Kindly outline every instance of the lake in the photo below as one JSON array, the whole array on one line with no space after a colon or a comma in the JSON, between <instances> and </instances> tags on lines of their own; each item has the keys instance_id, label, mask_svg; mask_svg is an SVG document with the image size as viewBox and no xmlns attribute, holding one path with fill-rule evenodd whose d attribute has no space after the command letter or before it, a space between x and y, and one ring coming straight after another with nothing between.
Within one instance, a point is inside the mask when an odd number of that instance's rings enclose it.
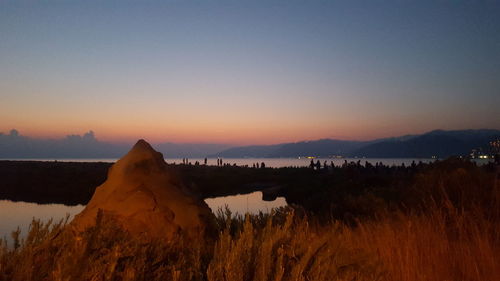
<instances>
[{"instance_id":1,"label":"lake","mask_svg":"<svg viewBox=\"0 0 500 281\"><path fill-rule=\"evenodd\" d=\"M266 201L262 200L262 191L258 191L247 194L244 194L220 197L212 198L208 198L204 200L213 212L216 213L218 209L225 209L226 205L232 213L236 213L242 215L249 213L256 214L260 212L270 212L274 208L282 207L287 205L286 201L284 197L278 197L273 201Z\"/></svg>"},{"instance_id":2,"label":"lake","mask_svg":"<svg viewBox=\"0 0 500 281\"><path fill-rule=\"evenodd\" d=\"M81 205L75 206L67 206L60 204L46 204L42 205L38 204L22 202L14 202L7 200L0 200L0 238L5 237L10 238L10 233L19 226L23 234L27 233L29 225L33 217L46 221L51 218L58 220L64 218L67 214L73 216L81 211L85 207ZM232 212L242 214L247 212L252 213L258 213L259 211L268 212L273 208L285 206L286 202L284 198L278 198L274 201L263 201L261 192L254 192L249 194L205 199L207 203L212 210L216 212L218 208L223 208L227 205ZM303 158L245 158L231 159L223 159L224 163L235 164L239 166L251 166L255 163L265 163L266 167L304 167L310 164L311 159ZM316 158L315 162L319 160L322 165L326 160L329 165L332 160L336 166L342 165L346 161L348 162L360 160L362 165L367 161L373 164L377 162L381 162L386 165L409 165L414 161L431 162L435 159L401 159L383 158L379 159L373 158L343 158L339 159L333 158ZM55 161L53 160L68 162L114 162L118 159L17 159L20 160ZM175 163L178 164L182 163L182 159L168 159L167 157L166 162L171 164ZM208 165L216 165L218 159L214 158L208 158ZM203 164L203 159L198 158L188 159L193 165L196 160Z\"/></svg>"},{"instance_id":3,"label":"lake","mask_svg":"<svg viewBox=\"0 0 500 281\"><path fill-rule=\"evenodd\" d=\"M67 213L72 217L80 212L85 207L82 205L72 206L68 206L61 204L41 204L22 202L15 202L8 200L0 200L0 238L6 238L10 242L10 233L20 227L22 235L28 233L29 226L33 218L41 219L43 221L47 221L52 218L56 221L58 221L65 218Z\"/></svg>"},{"instance_id":4,"label":"lake","mask_svg":"<svg viewBox=\"0 0 500 281\"><path fill-rule=\"evenodd\" d=\"M223 158L223 163L240 166L247 166L252 167L253 164L258 163L265 163L266 167L280 168L281 167L305 167L309 166L311 159L303 157L301 158ZM417 158L316 158L312 160L315 162L319 160L322 165L325 161L330 165L331 161L337 166L342 165L345 161L350 162L355 162L359 161L364 165L366 161L374 164L379 161L385 165L410 165L414 160L417 164L420 161L427 163L437 160L425 158L421 159ZM98 159L94 158L84 159L55 159L46 158L42 159L0 159L3 160L38 161L50 161L73 162L115 162L119 159L113 158L102 158ZM166 158L165 161L170 164L182 164L182 158ZM192 165L197 161L201 164L204 164L204 158L189 158L188 160ZM217 165L217 158L207 158L207 165Z\"/></svg>"},{"instance_id":5,"label":"lake","mask_svg":"<svg viewBox=\"0 0 500 281\"><path fill-rule=\"evenodd\" d=\"M85 206L81 205L73 206L68 206L61 204L41 204L22 202L15 202L8 200L0 200L0 238L6 238L11 243L10 233L20 227L22 236L26 235L29 229L29 226L33 218L40 219L47 222L51 218L57 221L64 219L68 213L72 217L82 211ZM207 198L205 201L215 214L219 208L225 209L225 205L234 213L240 214L251 213L255 214L261 212L269 212L274 208L286 206L286 201L282 196L273 201L266 201L262 200L262 192L258 191L247 194L212 198Z\"/></svg>"}]
</instances>

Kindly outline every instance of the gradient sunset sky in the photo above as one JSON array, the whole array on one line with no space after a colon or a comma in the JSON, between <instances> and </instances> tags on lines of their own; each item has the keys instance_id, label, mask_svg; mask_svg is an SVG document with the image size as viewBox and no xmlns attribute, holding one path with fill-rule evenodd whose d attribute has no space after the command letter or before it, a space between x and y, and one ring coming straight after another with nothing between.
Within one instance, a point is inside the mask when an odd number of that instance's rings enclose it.
<instances>
[{"instance_id":1,"label":"gradient sunset sky","mask_svg":"<svg viewBox=\"0 0 500 281\"><path fill-rule=\"evenodd\" d=\"M500 128L500 1L234 1L0 1L0 133L16 128L25 136L52 138L94 130L99 140L126 141L143 138L156 142L212 142L236 144L263 144L324 138L365 139L419 133L435 129Z\"/></svg>"}]
</instances>

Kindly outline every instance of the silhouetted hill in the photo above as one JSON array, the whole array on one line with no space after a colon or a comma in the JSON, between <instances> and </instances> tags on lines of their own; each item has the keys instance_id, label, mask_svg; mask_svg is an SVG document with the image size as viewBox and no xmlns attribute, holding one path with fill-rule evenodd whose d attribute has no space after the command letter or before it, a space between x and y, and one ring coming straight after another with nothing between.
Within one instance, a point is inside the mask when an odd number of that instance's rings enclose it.
<instances>
[{"instance_id":1,"label":"silhouetted hill","mask_svg":"<svg viewBox=\"0 0 500 281\"><path fill-rule=\"evenodd\" d=\"M297 143L287 143L272 145L246 146L238 147L234 147L212 155L214 157L239 158L249 157L262 158L285 157L317 156L343 155L372 142L338 140L326 139L320 139L322 140L295 142Z\"/></svg>"},{"instance_id":2,"label":"silhouetted hill","mask_svg":"<svg viewBox=\"0 0 500 281\"><path fill-rule=\"evenodd\" d=\"M289 143L281 145L274 151L269 154L269 157L288 157L311 156L321 156L342 155L366 145L367 142L357 141L334 140L332 139L323 139L319 140L313 141L308 141L293 143Z\"/></svg>"},{"instance_id":3,"label":"silhouetted hill","mask_svg":"<svg viewBox=\"0 0 500 281\"><path fill-rule=\"evenodd\" d=\"M274 145L263 145L247 146L235 147L224 150L213 154L209 157L215 157L236 158L243 158L247 157L264 158L271 157L272 154L280 148L283 144L278 144Z\"/></svg>"},{"instance_id":4,"label":"silhouetted hill","mask_svg":"<svg viewBox=\"0 0 500 281\"><path fill-rule=\"evenodd\" d=\"M390 158L428 158L435 156L442 158L454 155L467 155L473 149L482 147L486 148L490 140L500 136L500 130L482 129L484 130L460 130L452 131L436 130L420 135L410 135L365 141L357 141L326 139L269 145L263 145L232 147L224 144L193 144L163 143L152 145L167 158L198 158L207 157L242 158L248 157L259 158L286 157L319 156L326 157L336 155L351 157ZM0 159L45 158L118 158L126 152L130 144L125 143L121 144L109 143L98 140L91 130L83 135L69 135L61 139L39 139L23 136L15 130L11 130L8 134L0 133Z\"/></svg>"},{"instance_id":5,"label":"silhouetted hill","mask_svg":"<svg viewBox=\"0 0 500 281\"><path fill-rule=\"evenodd\" d=\"M480 147L486 147L491 139L500 135L500 130L468 130L452 131L436 130L420 135L410 135L365 141L352 141L327 139L270 145L233 147L210 156L233 158L252 157L258 158L277 157L328 156L339 155L353 157L394 158L429 158L433 156L444 157L455 155L467 155L472 149Z\"/></svg>"},{"instance_id":6,"label":"silhouetted hill","mask_svg":"<svg viewBox=\"0 0 500 281\"><path fill-rule=\"evenodd\" d=\"M463 130L451 131L437 130L405 140L387 140L367 145L351 152L349 156L358 156L374 158L382 157L389 158L428 158L435 156L442 158L457 155L468 155L472 149L488 147L488 143L494 138L500 136L500 130L481 129L483 130Z\"/></svg>"},{"instance_id":7,"label":"silhouetted hill","mask_svg":"<svg viewBox=\"0 0 500 281\"><path fill-rule=\"evenodd\" d=\"M191 158L202 158L207 156L229 148L231 146L224 144L215 144L193 143L162 143L154 145L155 149L163 153L165 157L170 158L182 158L186 157Z\"/></svg>"}]
</instances>

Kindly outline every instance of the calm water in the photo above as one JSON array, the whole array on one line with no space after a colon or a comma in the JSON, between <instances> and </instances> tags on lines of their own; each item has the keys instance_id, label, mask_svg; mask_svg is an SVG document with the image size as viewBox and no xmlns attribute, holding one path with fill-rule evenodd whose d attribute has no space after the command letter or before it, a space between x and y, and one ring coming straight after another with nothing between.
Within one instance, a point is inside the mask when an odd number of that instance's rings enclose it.
<instances>
[{"instance_id":1,"label":"calm water","mask_svg":"<svg viewBox=\"0 0 500 281\"><path fill-rule=\"evenodd\" d=\"M307 167L310 163L311 159L303 158L228 158L224 158L222 163L227 163L232 165L235 164L239 166L244 166L246 165L250 167L254 164L264 162L267 167L279 168L280 167ZM375 164L377 162L381 162L386 165L399 165L403 164L408 165L414 161L418 163L420 161L426 163L434 161L435 159L400 158L339 158L341 159L333 158L317 158L313 160L315 162L319 160L322 165L326 160L329 165L333 161L336 166L342 165L344 161L351 162L361 161L364 166L365 161ZM116 162L118 159L106 158L100 159L5 159L8 160L23 160L46 161L77 162ZM166 158L165 161L171 164L182 164L182 159L178 158ZM210 158L206 160L208 165L217 165L217 158ZM191 158L187 160L193 164L197 161L202 164L204 160L203 158Z\"/></svg>"},{"instance_id":2,"label":"calm water","mask_svg":"<svg viewBox=\"0 0 500 281\"><path fill-rule=\"evenodd\" d=\"M266 201L262 200L262 192L258 191L252 193L240 195L227 196L223 197L209 198L205 199L205 201L209 206L212 212L216 213L220 208L225 209L225 205L230 209L232 213L235 213L243 215L246 213L251 213L255 214L261 212L270 212L274 208L282 207L287 205L284 197L279 197L272 201Z\"/></svg>"},{"instance_id":3,"label":"calm water","mask_svg":"<svg viewBox=\"0 0 500 281\"><path fill-rule=\"evenodd\" d=\"M33 218L40 219L45 222L52 218L56 221L65 218L68 213L72 217L82 211L85 206L81 205L73 206L68 206L60 204L40 204L21 202L14 202L7 200L0 200L0 238L7 238L8 242L12 243L10 235L19 225L23 237L28 232L30 224ZM217 212L218 209L227 207L234 213L243 214L247 213L269 212L274 208L286 206L286 201L282 196L273 201L263 201L261 191L242 195L211 198L205 200L213 212Z\"/></svg>"},{"instance_id":4,"label":"calm water","mask_svg":"<svg viewBox=\"0 0 500 281\"><path fill-rule=\"evenodd\" d=\"M81 211L85 207L81 205L75 206L67 206L60 204L47 204L41 205L32 203L20 202L14 202L6 200L0 200L0 238L7 237L10 241L10 233L19 226L21 229L22 233L27 233L29 225L34 217L46 221L51 218L58 220L65 218L66 214L73 216ZM273 208L285 206L286 202L284 198L277 198L274 202L262 201L262 192L255 192L249 194L205 199L207 203L214 213L220 208L225 208L226 204L232 212L242 214L248 213L268 212ZM238 159L223 159L224 163L234 164L241 166L264 162L267 167L301 167L308 166L311 160L306 158L240 158ZM413 161L432 162L434 159L388 159L362 158L358 159L354 158L333 159L327 158L314 159L315 162L319 160L322 165L325 160L329 165L332 160L336 166L342 165L346 159L348 162L360 160L363 165L367 161L373 164L380 161L386 165L399 165L403 164L408 165ZM78 162L114 162L118 159L18 159L22 160L53 161ZM164 159L169 163L182 163L182 159ZM218 159L212 158L208 160L208 165L216 165ZM188 159L193 164L197 161L203 164L203 159L198 158Z\"/></svg>"},{"instance_id":5,"label":"calm water","mask_svg":"<svg viewBox=\"0 0 500 281\"><path fill-rule=\"evenodd\" d=\"M7 238L10 242L10 233L20 227L22 235L28 233L29 226L33 218L40 219L45 222L52 218L56 221L58 221L65 218L68 213L72 217L80 212L85 207L82 205L72 206L68 206L61 204L41 204L22 202L13 202L9 200L0 200L0 238Z\"/></svg>"}]
</instances>

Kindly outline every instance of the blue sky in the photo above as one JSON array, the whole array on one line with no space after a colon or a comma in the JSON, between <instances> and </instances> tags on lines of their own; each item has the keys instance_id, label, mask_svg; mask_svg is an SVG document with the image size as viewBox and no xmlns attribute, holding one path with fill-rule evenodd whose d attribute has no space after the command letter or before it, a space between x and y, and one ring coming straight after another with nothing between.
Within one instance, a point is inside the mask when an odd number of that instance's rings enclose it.
<instances>
[{"instance_id":1,"label":"blue sky","mask_svg":"<svg viewBox=\"0 0 500 281\"><path fill-rule=\"evenodd\" d=\"M94 130L99 138L110 140L129 140L142 137L158 141L248 143L271 143L328 137L347 139L363 139L422 132L433 129L500 128L500 26L500 1L195 1L2 1L0 5L0 132L15 128L28 136L51 137Z\"/></svg>"}]
</instances>

